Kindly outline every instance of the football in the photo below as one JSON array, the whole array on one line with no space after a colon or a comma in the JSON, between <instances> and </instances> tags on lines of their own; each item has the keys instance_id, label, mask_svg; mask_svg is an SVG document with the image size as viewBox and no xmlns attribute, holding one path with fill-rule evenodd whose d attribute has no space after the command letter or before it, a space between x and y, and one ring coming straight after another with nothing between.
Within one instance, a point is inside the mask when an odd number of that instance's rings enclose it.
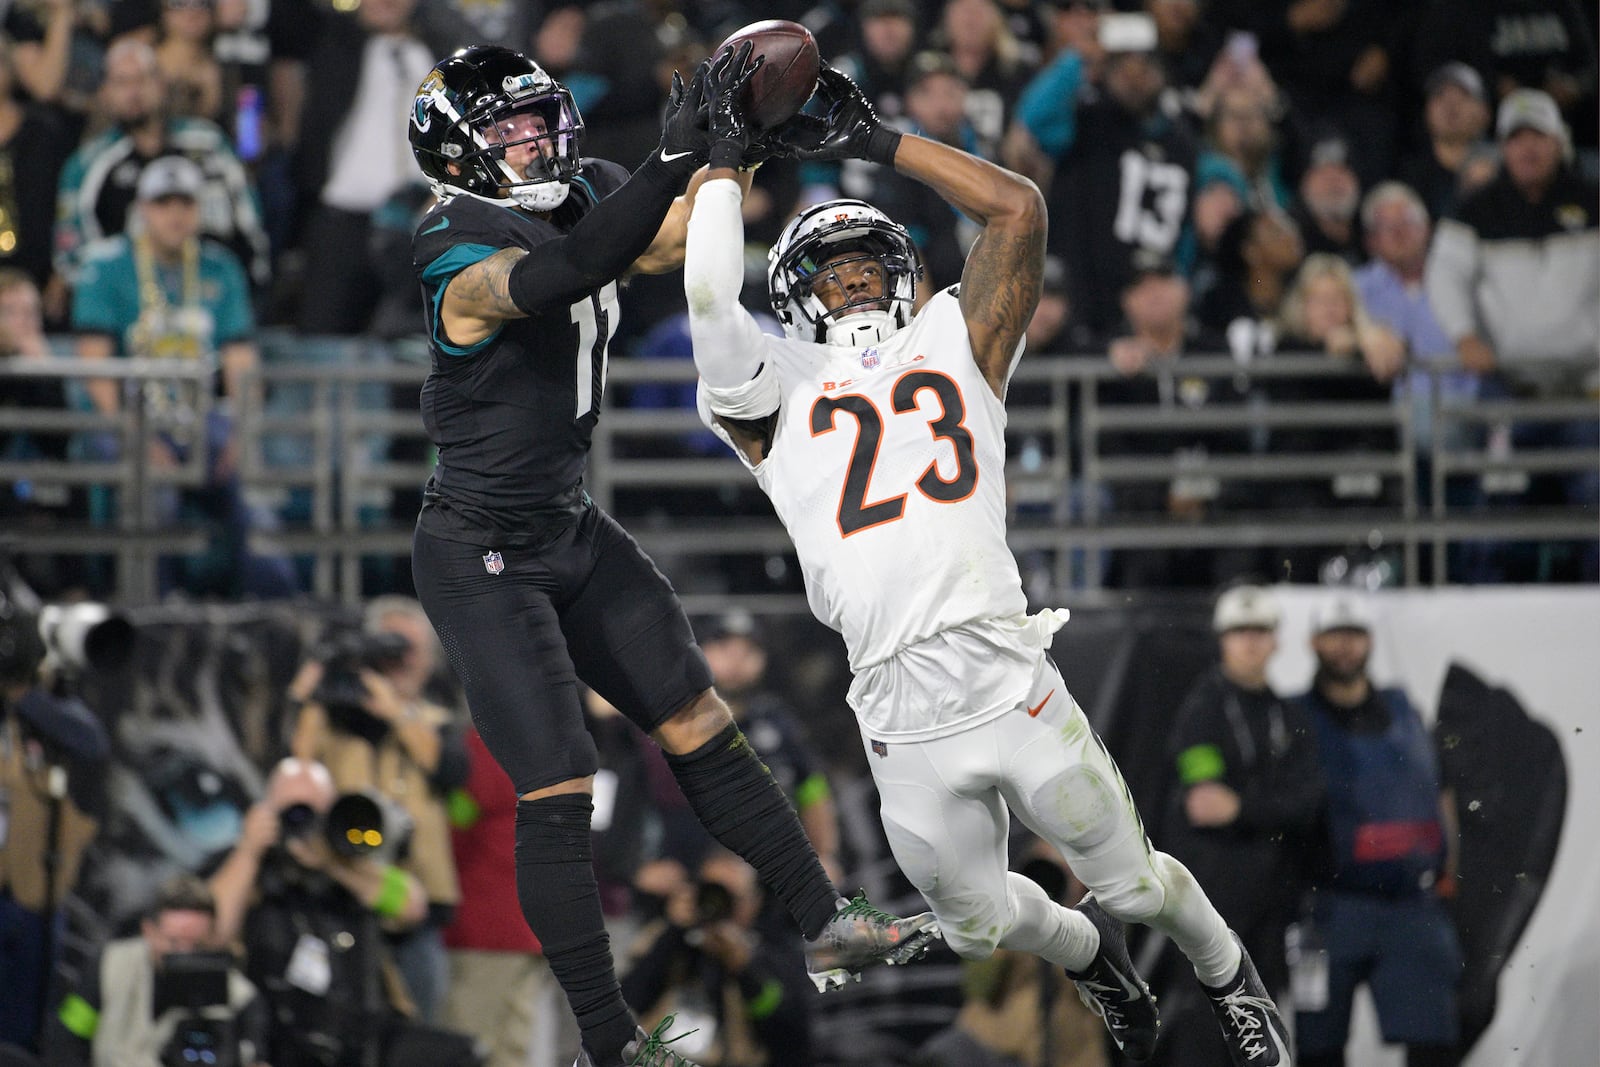
<instances>
[{"instance_id":1,"label":"football","mask_svg":"<svg viewBox=\"0 0 1600 1067\"><path fill-rule=\"evenodd\" d=\"M723 42L714 54L718 56L748 40L753 43L752 57L763 56L764 60L744 89L741 101L746 117L760 130L771 129L798 113L814 92L820 68L820 54L813 35L801 24L788 20L772 19L752 23L736 31Z\"/></svg>"}]
</instances>

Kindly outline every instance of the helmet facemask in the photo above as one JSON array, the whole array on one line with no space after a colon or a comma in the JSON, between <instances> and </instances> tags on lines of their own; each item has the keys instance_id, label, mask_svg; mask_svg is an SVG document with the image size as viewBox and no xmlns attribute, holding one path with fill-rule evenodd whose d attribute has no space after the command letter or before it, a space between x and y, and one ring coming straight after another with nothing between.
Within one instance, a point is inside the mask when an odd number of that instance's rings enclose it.
<instances>
[{"instance_id":1,"label":"helmet facemask","mask_svg":"<svg viewBox=\"0 0 1600 1067\"><path fill-rule=\"evenodd\" d=\"M880 343L911 321L918 268L914 247L906 231L876 209L857 201L843 201L815 206L790 224L774 249L769 266L769 288L774 311L789 338L852 347ZM864 292L849 293L838 271L853 273L876 266L882 274L879 285L863 285ZM834 284L847 298L831 311L816 292Z\"/></svg>"},{"instance_id":2,"label":"helmet facemask","mask_svg":"<svg viewBox=\"0 0 1600 1067\"><path fill-rule=\"evenodd\" d=\"M460 121L478 152L466 153L457 165L477 167L491 178L493 186L521 207L541 211L553 209L565 201L571 180L577 175L581 164L579 144L582 123L566 89L526 98L511 105L468 114ZM507 160L508 150L526 145L533 154L520 173Z\"/></svg>"}]
</instances>

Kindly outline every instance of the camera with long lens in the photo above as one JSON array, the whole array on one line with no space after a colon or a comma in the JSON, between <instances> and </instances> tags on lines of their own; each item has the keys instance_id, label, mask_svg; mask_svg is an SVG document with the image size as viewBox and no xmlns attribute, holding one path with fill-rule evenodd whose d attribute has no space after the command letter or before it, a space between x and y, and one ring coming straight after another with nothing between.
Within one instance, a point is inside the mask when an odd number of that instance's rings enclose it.
<instances>
[{"instance_id":1,"label":"camera with long lens","mask_svg":"<svg viewBox=\"0 0 1600 1067\"><path fill-rule=\"evenodd\" d=\"M376 633L354 632L340 635L318 650L315 657L324 666L322 679L310 698L326 710L330 725L336 730L361 737L371 743L380 742L389 730L389 724L366 710L368 691L360 676L361 670L387 671L399 665L409 650L409 643L404 635L385 632Z\"/></svg>"},{"instance_id":2,"label":"camera with long lens","mask_svg":"<svg viewBox=\"0 0 1600 1067\"><path fill-rule=\"evenodd\" d=\"M115 672L126 666L132 655L135 631L130 621L101 604L39 605L36 611L26 601L32 597L9 595L0 589L0 680L34 684L42 667L49 666L54 672L75 675L89 670Z\"/></svg>"},{"instance_id":3,"label":"camera with long lens","mask_svg":"<svg viewBox=\"0 0 1600 1067\"><path fill-rule=\"evenodd\" d=\"M410 842L413 821L402 806L374 791L358 791L340 795L324 816L305 804L291 805L280 812L280 834L285 839L321 836L336 855L351 858L370 856L381 863L393 863L404 857Z\"/></svg>"},{"instance_id":4,"label":"camera with long lens","mask_svg":"<svg viewBox=\"0 0 1600 1067\"><path fill-rule=\"evenodd\" d=\"M229 1008L229 975L234 962L227 952L194 952L165 955L155 970L152 997L152 1020L160 1020L172 1013L173 1031L158 1055L162 1067L237 1067L245 1061L233 1011Z\"/></svg>"}]
</instances>

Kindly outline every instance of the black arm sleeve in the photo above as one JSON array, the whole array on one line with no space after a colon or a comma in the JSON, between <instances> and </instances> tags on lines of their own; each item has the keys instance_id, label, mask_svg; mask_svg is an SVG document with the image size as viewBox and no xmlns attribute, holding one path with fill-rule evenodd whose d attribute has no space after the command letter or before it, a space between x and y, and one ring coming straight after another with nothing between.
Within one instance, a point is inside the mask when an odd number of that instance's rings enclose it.
<instances>
[{"instance_id":1,"label":"black arm sleeve","mask_svg":"<svg viewBox=\"0 0 1600 1067\"><path fill-rule=\"evenodd\" d=\"M517 307L531 316L550 306L566 306L586 292L619 278L651 245L675 197L684 189L685 176L653 155L629 179L589 211L564 237L547 243L517 262L509 276L509 294Z\"/></svg>"}]
</instances>

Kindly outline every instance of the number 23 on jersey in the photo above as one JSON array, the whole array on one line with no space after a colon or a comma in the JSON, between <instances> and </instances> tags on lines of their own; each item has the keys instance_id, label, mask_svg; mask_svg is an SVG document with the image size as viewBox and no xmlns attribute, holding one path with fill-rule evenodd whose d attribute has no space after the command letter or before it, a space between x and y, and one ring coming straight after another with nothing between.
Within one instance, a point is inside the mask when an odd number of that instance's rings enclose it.
<instances>
[{"instance_id":1,"label":"number 23 on jersey","mask_svg":"<svg viewBox=\"0 0 1600 1067\"><path fill-rule=\"evenodd\" d=\"M928 432L936 439L950 442L957 465L951 478L942 477L937 462L930 462L914 483L914 488L931 501L951 504L968 498L976 487L979 473L970 432L963 423L966 413L960 388L952 378L942 372L919 370L904 373L891 388L890 432L906 432L901 427L921 417ZM839 429L841 412L855 419L856 437L845 474L837 517L842 538L903 517L907 491L870 502L872 474L886 430L884 415L870 399L857 393L837 397L821 396L812 405L809 422L813 438ZM930 418L919 407L919 394L930 390L940 403L937 417Z\"/></svg>"}]
</instances>

